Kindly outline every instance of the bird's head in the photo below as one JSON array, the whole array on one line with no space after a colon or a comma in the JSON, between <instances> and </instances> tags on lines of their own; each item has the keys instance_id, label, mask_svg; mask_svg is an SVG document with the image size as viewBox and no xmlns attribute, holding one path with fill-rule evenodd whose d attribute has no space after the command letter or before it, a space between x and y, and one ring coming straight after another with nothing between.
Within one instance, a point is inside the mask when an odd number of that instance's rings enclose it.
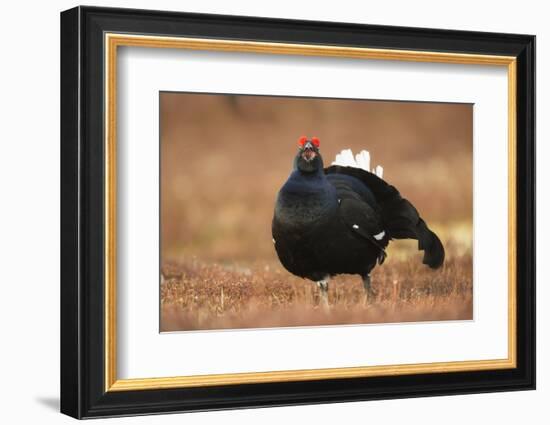
<instances>
[{"instance_id":1,"label":"bird's head","mask_svg":"<svg viewBox=\"0 0 550 425\"><path fill-rule=\"evenodd\" d=\"M301 173L313 173L323 169L323 161L319 151L320 145L320 140L316 137L308 138L305 136L301 136L298 141L298 152L295 159L295 166Z\"/></svg>"}]
</instances>

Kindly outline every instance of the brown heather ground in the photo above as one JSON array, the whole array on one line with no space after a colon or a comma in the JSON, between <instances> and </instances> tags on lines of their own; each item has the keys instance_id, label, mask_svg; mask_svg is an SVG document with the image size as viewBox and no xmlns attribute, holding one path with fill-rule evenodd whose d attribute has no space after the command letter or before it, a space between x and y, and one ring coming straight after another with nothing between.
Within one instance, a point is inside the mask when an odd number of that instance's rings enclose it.
<instances>
[{"instance_id":1,"label":"brown heather ground","mask_svg":"<svg viewBox=\"0 0 550 425\"><path fill-rule=\"evenodd\" d=\"M472 243L472 110L470 105L382 102L363 102L174 94L161 94L161 270L167 277L161 287L161 331L237 328L326 325L391 322L472 319ZM421 264L421 256L412 240L391 243L386 262L374 270L372 277L377 296L366 303L360 276L339 276L330 282L328 311L320 306L317 291L312 283L289 274L278 262L271 240L271 221L276 193L290 172L297 137L303 134L316 135L321 138L321 150L328 163L341 148L369 149L374 164L384 165L384 177L415 205L429 225L442 238L447 255L444 267L434 271Z\"/></svg>"},{"instance_id":2,"label":"brown heather ground","mask_svg":"<svg viewBox=\"0 0 550 425\"><path fill-rule=\"evenodd\" d=\"M373 272L372 281L376 294L374 298L366 299L360 277L349 275L339 276L331 280L329 291L329 309L325 308L320 302L318 290L312 282L289 274L276 262L257 262L247 267L237 264L205 263L195 258L181 262L167 261L163 268L164 281L161 285L162 314L161 331L325 325L446 320L464 320L472 318L472 301L471 254L452 247L448 258L443 268L434 271L421 264L421 254L405 253L414 249L414 244L398 242L394 248L389 250L390 258Z\"/></svg>"}]
</instances>

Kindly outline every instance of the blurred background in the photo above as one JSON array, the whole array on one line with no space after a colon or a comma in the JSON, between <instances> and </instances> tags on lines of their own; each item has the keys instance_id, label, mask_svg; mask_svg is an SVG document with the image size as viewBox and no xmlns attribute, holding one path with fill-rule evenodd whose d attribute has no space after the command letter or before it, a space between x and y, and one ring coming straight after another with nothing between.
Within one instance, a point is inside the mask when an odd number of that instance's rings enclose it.
<instances>
[{"instance_id":1,"label":"blurred background","mask_svg":"<svg viewBox=\"0 0 550 425\"><path fill-rule=\"evenodd\" d=\"M447 263L460 268L461 279L458 283L467 296L462 300L469 309L461 310L461 317L471 316L472 160L473 105L456 104L228 95L173 93L162 92L160 96L161 144L161 266L167 283L162 291L165 330L240 326L245 328L255 324L234 319L257 302L274 311L296 306L301 297L292 292L300 283L280 266L272 244L271 223L276 195L291 171L299 136L319 136L326 167L341 149L350 148L356 153L365 148L371 155L371 167L380 164L384 169L384 178L414 204L422 216L443 241L447 252ZM389 263L376 269L396 270L412 259L414 265L422 263L414 241L400 241L389 246ZM408 289L418 289L419 281L407 265L409 279L397 297L400 301L409 302L412 296ZM448 282L434 286L434 282L425 282L431 293L445 287L444 295L459 289ZM255 292L275 275L284 280L259 295ZM288 285L293 285L285 302L275 301ZM296 317L296 324L320 323L314 320ZM348 321L379 321L362 316ZM389 283L396 281L395 274L386 276ZM396 290L390 286L386 291L389 297ZM240 304L229 304L235 297L240 298ZM321 322L334 323L333 319L325 317ZM276 320L264 326L281 324ZM386 315L383 321L396 319ZM206 298L217 298L214 304ZM233 288L236 280L241 288Z\"/></svg>"},{"instance_id":2,"label":"blurred background","mask_svg":"<svg viewBox=\"0 0 550 425\"><path fill-rule=\"evenodd\" d=\"M414 204L429 224L458 225L472 223L472 105L292 98L279 97L161 93L161 220L163 256L197 255L213 260L226 261L274 258L270 226L276 194L290 173L298 139L302 135L319 137L326 167L341 149L351 148L355 153L363 149L371 152L371 165L381 164L384 168L384 178Z\"/></svg>"}]
</instances>

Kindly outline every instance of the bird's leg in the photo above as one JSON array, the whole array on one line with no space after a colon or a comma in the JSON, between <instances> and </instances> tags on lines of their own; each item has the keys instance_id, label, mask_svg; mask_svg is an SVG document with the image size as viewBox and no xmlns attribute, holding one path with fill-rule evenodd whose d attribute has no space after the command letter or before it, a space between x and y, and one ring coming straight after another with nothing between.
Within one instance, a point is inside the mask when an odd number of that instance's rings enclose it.
<instances>
[{"instance_id":1,"label":"bird's leg","mask_svg":"<svg viewBox=\"0 0 550 425\"><path fill-rule=\"evenodd\" d=\"M374 290L372 289L370 273L362 277L363 281L364 291L364 302L365 306L367 304L374 298L375 294Z\"/></svg>"},{"instance_id":2,"label":"bird's leg","mask_svg":"<svg viewBox=\"0 0 550 425\"><path fill-rule=\"evenodd\" d=\"M316 282L320 290L321 300L321 304L323 308L328 309L329 308L328 297L328 288L330 277L327 275L322 279Z\"/></svg>"}]
</instances>

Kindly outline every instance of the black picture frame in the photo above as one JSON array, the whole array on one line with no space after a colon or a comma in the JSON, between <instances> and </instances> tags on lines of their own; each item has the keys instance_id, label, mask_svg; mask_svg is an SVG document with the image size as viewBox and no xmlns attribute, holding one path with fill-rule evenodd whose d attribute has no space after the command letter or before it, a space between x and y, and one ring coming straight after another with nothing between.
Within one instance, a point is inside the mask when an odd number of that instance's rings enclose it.
<instances>
[{"instance_id":1,"label":"black picture frame","mask_svg":"<svg viewBox=\"0 0 550 425\"><path fill-rule=\"evenodd\" d=\"M80 418L321 403L535 389L535 37L531 35L474 32L229 16L109 8L77 7L61 13L61 413ZM104 256L104 131L104 32L131 33L289 43L513 56L517 58L517 238L517 367L512 369L288 382L111 392L105 391Z\"/></svg>"}]
</instances>

